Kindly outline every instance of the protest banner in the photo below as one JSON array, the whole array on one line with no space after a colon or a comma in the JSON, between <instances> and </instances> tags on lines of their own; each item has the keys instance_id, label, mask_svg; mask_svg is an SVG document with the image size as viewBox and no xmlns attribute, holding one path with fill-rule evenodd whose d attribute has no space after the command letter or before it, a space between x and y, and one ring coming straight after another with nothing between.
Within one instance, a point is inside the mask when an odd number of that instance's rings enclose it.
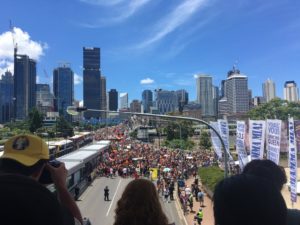
<instances>
[{"instance_id":1,"label":"protest banner","mask_svg":"<svg viewBox=\"0 0 300 225\"><path fill-rule=\"evenodd\" d=\"M222 159L222 148L221 143L219 138L216 134L212 129L210 129L211 139L214 150L219 160ZM215 129L218 131L219 131L218 122L210 122L210 125Z\"/></svg>"},{"instance_id":2,"label":"protest banner","mask_svg":"<svg viewBox=\"0 0 300 225\"><path fill-rule=\"evenodd\" d=\"M223 120L219 119L218 122L218 123L220 134L225 145L226 151L228 154L230 160L232 160L232 157L229 150L229 129L227 120Z\"/></svg>"},{"instance_id":3,"label":"protest banner","mask_svg":"<svg viewBox=\"0 0 300 225\"><path fill-rule=\"evenodd\" d=\"M288 125L289 123L288 129L289 127L289 157L290 177L290 181L291 199L292 203L295 203L297 200L297 155L296 142L295 135L294 122L293 118L289 118Z\"/></svg>"},{"instance_id":4,"label":"protest banner","mask_svg":"<svg viewBox=\"0 0 300 225\"><path fill-rule=\"evenodd\" d=\"M248 162L248 156L245 147L245 134L246 126L244 121L237 121L236 132L236 148L238 156L239 164L239 165L242 171L244 167Z\"/></svg>"},{"instance_id":5,"label":"protest banner","mask_svg":"<svg viewBox=\"0 0 300 225\"><path fill-rule=\"evenodd\" d=\"M258 159L263 159L264 148L265 136L265 121L259 120L250 120L249 123L249 130L250 148L251 160Z\"/></svg>"},{"instance_id":6,"label":"protest banner","mask_svg":"<svg viewBox=\"0 0 300 225\"><path fill-rule=\"evenodd\" d=\"M296 138L296 148L299 154L300 148L300 120L295 120L297 121L294 121L295 136Z\"/></svg>"},{"instance_id":7,"label":"protest banner","mask_svg":"<svg viewBox=\"0 0 300 225\"><path fill-rule=\"evenodd\" d=\"M276 163L277 165L279 164L280 150L281 129L281 120L267 120L267 133L266 140L267 154L267 158L272 161Z\"/></svg>"}]
</instances>

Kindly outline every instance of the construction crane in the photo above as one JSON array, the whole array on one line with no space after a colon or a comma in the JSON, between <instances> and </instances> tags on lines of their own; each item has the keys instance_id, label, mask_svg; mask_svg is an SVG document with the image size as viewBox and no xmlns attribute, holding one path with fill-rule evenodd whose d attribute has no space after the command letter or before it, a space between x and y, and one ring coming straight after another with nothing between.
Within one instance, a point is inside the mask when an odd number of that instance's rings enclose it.
<instances>
[{"instance_id":1,"label":"construction crane","mask_svg":"<svg viewBox=\"0 0 300 225\"><path fill-rule=\"evenodd\" d=\"M15 39L15 35L14 28L12 24L12 21L10 20L9 28L11 32L13 44L14 50L14 57L16 57L17 53L17 47L18 47L16 42Z\"/></svg>"}]
</instances>

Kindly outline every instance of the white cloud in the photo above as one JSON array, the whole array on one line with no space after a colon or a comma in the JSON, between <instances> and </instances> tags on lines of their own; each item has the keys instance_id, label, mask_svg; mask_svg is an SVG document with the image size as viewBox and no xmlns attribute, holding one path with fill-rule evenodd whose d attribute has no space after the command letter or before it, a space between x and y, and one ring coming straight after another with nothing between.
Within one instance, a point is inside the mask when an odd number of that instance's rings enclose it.
<instances>
[{"instance_id":1,"label":"white cloud","mask_svg":"<svg viewBox=\"0 0 300 225\"><path fill-rule=\"evenodd\" d=\"M76 73L74 73L74 84L77 85L81 83L82 83L83 79L81 76Z\"/></svg>"},{"instance_id":2,"label":"white cloud","mask_svg":"<svg viewBox=\"0 0 300 225\"><path fill-rule=\"evenodd\" d=\"M153 84L154 82L154 80L150 78L146 78L142 80L141 79L140 84Z\"/></svg>"},{"instance_id":3,"label":"white cloud","mask_svg":"<svg viewBox=\"0 0 300 225\"><path fill-rule=\"evenodd\" d=\"M204 7L208 0L186 0L178 6L169 14L156 24L156 28L154 33L147 39L138 45L137 44L137 48L144 48L160 40L170 33L172 32L189 20L197 11L200 7Z\"/></svg>"},{"instance_id":4,"label":"white cloud","mask_svg":"<svg viewBox=\"0 0 300 225\"><path fill-rule=\"evenodd\" d=\"M198 78L198 74L194 74L193 76L195 80L196 79Z\"/></svg>"},{"instance_id":5,"label":"white cloud","mask_svg":"<svg viewBox=\"0 0 300 225\"><path fill-rule=\"evenodd\" d=\"M115 0L114 3L110 4L105 4L105 6L109 6L114 7L118 4L124 2L128 3L124 6L123 4L114 10L118 11L117 16L109 18L98 20L98 22L94 23L81 23L82 26L89 28L97 28L113 24L122 22L127 19L133 15L142 7L149 2L151 1L149 0L141 0L121 1ZM103 1L98 0L84 0L82 1L87 3L87 2L99 5L103 5Z\"/></svg>"},{"instance_id":6,"label":"white cloud","mask_svg":"<svg viewBox=\"0 0 300 225\"><path fill-rule=\"evenodd\" d=\"M38 61L40 57L44 55L44 52L48 47L47 43L44 43L33 41L28 33L20 28L14 27L13 30L13 35L11 31L3 32L5 33L0 34L0 74L1 74L8 69L13 72L13 56L14 52L13 39L14 36L15 43L17 43L18 49L18 54L25 54L29 56L29 57Z\"/></svg>"}]
</instances>

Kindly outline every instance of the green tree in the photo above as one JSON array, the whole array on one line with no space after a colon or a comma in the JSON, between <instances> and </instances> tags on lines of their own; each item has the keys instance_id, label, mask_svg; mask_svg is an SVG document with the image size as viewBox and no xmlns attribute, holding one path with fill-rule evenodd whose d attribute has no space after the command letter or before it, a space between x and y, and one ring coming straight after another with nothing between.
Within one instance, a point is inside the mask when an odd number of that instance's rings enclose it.
<instances>
[{"instance_id":1,"label":"green tree","mask_svg":"<svg viewBox=\"0 0 300 225\"><path fill-rule=\"evenodd\" d=\"M202 131L200 137L200 141L199 145L205 149L210 149L211 145L212 146L210 138L210 134L209 136L208 132L204 131Z\"/></svg>"},{"instance_id":2,"label":"green tree","mask_svg":"<svg viewBox=\"0 0 300 225\"><path fill-rule=\"evenodd\" d=\"M29 129L31 133L34 133L37 129L42 127L43 125L43 114L42 114L35 108L34 108L30 111L29 116L29 122L28 120L29 125Z\"/></svg>"},{"instance_id":3,"label":"green tree","mask_svg":"<svg viewBox=\"0 0 300 225\"><path fill-rule=\"evenodd\" d=\"M61 134L61 136L65 137L69 136L70 137L74 135L73 127L72 126L63 116L59 116L61 117L58 117L56 124L56 132Z\"/></svg>"},{"instance_id":4,"label":"green tree","mask_svg":"<svg viewBox=\"0 0 300 225\"><path fill-rule=\"evenodd\" d=\"M252 119L274 119L287 120L289 115L295 118L296 119L300 119L300 103L296 102L288 102L284 100L278 98L274 98L276 99L273 99L269 102L261 105L249 111L248 116Z\"/></svg>"},{"instance_id":5,"label":"green tree","mask_svg":"<svg viewBox=\"0 0 300 225\"><path fill-rule=\"evenodd\" d=\"M192 122L188 121L182 121L178 122L171 122L165 127L164 132L165 132L167 136L167 140L180 139L187 140L189 136L192 136L193 134Z\"/></svg>"}]
</instances>

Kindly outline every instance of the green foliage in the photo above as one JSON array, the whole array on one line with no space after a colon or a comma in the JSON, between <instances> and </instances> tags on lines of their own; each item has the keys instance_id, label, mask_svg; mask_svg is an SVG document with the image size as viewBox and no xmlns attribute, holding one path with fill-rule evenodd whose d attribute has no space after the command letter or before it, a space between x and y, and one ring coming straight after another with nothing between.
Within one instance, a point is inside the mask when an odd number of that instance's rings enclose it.
<instances>
[{"instance_id":1,"label":"green foliage","mask_svg":"<svg viewBox=\"0 0 300 225\"><path fill-rule=\"evenodd\" d=\"M192 136L193 134L192 122L188 121L182 121L178 122L171 122L165 127L164 132L165 132L167 136L167 140L180 139L187 140L189 136Z\"/></svg>"},{"instance_id":2,"label":"green foliage","mask_svg":"<svg viewBox=\"0 0 300 225\"><path fill-rule=\"evenodd\" d=\"M57 119L56 128L56 132L61 134L61 136L66 137L70 137L74 135L74 133L72 125L62 116L61 116Z\"/></svg>"},{"instance_id":3,"label":"green foliage","mask_svg":"<svg viewBox=\"0 0 300 225\"><path fill-rule=\"evenodd\" d=\"M42 114L35 108L34 108L30 111L29 116L29 121L28 119L29 129L31 133L34 133L39 127L40 129L43 125L43 114Z\"/></svg>"},{"instance_id":4,"label":"green foliage","mask_svg":"<svg viewBox=\"0 0 300 225\"><path fill-rule=\"evenodd\" d=\"M11 131L12 132L15 134L28 133L29 131L29 126L28 121L22 120L23 121L18 121L7 123L5 126L9 128Z\"/></svg>"},{"instance_id":5,"label":"green foliage","mask_svg":"<svg viewBox=\"0 0 300 225\"><path fill-rule=\"evenodd\" d=\"M289 115L295 119L300 119L300 103L292 102L288 102L284 100L278 98L274 98L276 99L273 99L269 102L261 105L249 111L248 116L252 119L274 119L287 120Z\"/></svg>"},{"instance_id":6,"label":"green foliage","mask_svg":"<svg viewBox=\"0 0 300 225\"><path fill-rule=\"evenodd\" d=\"M211 142L210 136L208 132L204 131L202 131L200 137L200 144L199 142L200 147L204 148L205 149L210 149L212 145Z\"/></svg>"},{"instance_id":7,"label":"green foliage","mask_svg":"<svg viewBox=\"0 0 300 225\"><path fill-rule=\"evenodd\" d=\"M163 143L164 146L172 148L177 148L185 150L189 150L193 148L195 144L193 141L189 140L178 139L174 139L172 140L165 140Z\"/></svg>"},{"instance_id":8,"label":"green foliage","mask_svg":"<svg viewBox=\"0 0 300 225\"><path fill-rule=\"evenodd\" d=\"M136 128L135 130L130 133L130 137L135 138L137 138L137 134L138 132Z\"/></svg>"},{"instance_id":9,"label":"green foliage","mask_svg":"<svg viewBox=\"0 0 300 225\"><path fill-rule=\"evenodd\" d=\"M55 126L51 126L53 127L42 127L37 129L36 131L37 135L42 136L40 137L54 138L55 136Z\"/></svg>"},{"instance_id":10,"label":"green foliage","mask_svg":"<svg viewBox=\"0 0 300 225\"><path fill-rule=\"evenodd\" d=\"M224 178L224 174L222 170L217 166L213 166L211 167L201 167L199 170L199 174L202 184L209 188L213 192L216 185L216 184Z\"/></svg>"}]
</instances>

